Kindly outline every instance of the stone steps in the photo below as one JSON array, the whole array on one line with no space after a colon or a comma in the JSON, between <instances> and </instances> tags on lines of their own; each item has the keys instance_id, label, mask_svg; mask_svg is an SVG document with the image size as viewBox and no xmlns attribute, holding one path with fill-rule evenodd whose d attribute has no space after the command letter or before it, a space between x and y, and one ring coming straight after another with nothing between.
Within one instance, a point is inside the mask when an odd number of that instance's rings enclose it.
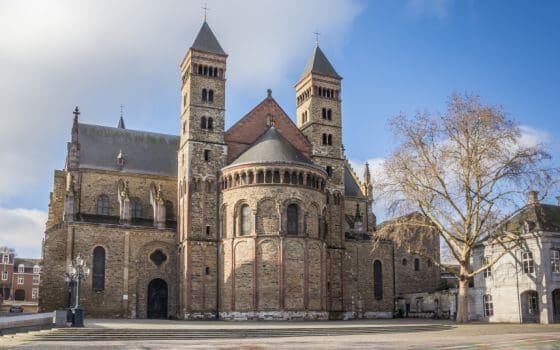
<instances>
[{"instance_id":1,"label":"stone steps","mask_svg":"<svg viewBox=\"0 0 560 350\"><path fill-rule=\"evenodd\" d=\"M94 328L69 328L25 334L21 334L18 338L23 341L130 341L153 340L184 340L238 338L302 337L321 336L340 336L387 333L405 333L446 330L453 327L448 325L405 325L400 326L341 327L293 328L221 329L116 329Z\"/></svg>"}]
</instances>

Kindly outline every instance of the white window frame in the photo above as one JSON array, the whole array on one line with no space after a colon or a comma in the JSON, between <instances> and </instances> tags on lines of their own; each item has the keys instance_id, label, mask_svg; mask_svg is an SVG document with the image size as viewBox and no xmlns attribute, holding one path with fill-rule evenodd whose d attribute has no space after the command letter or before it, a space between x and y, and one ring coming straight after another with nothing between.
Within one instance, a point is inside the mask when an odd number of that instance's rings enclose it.
<instances>
[{"instance_id":1,"label":"white window frame","mask_svg":"<svg viewBox=\"0 0 560 350\"><path fill-rule=\"evenodd\" d=\"M2 263L5 264L9 264L9 255L4 254L2 258Z\"/></svg>"},{"instance_id":2,"label":"white window frame","mask_svg":"<svg viewBox=\"0 0 560 350\"><path fill-rule=\"evenodd\" d=\"M489 268L484 269L483 273L483 277L486 278L490 277L492 276L492 272L491 267L487 267ZM491 259L491 257L487 256L482 258L482 264L483 266L489 263Z\"/></svg>"},{"instance_id":3,"label":"white window frame","mask_svg":"<svg viewBox=\"0 0 560 350\"><path fill-rule=\"evenodd\" d=\"M39 275L35 275L34 274L33 279L32 281L33 285L37 285L40 284L40 277Z\"/></svg>"},{"instance_id":4,"label":"white window frame","mask_svg":"<svg viewBox=\"0 0 560 350\"><path fill-rule=\"evenodd\" d=\"M32 288L32 299L38 299L39 293L39 288Z\"/></svg>"},{"instance_id":5,"label":"white window frame","mask_svg":"<svg viewBox=\"0 0 560 350\"><path fill-rule=\"evenodd\" d=\"M483 305L484 313L485 317L488 317L493 316L493 302L492 297L490 294L487 294L483 295Z\"/></svg>"},{"instance_id":6,"label":"white window frame","mask_svg":"<svg viewBox=\"0 0 560 350\"><path fill-rule=\"evenodd\" d=\"M25 265L21 264L19 265L18 266L18 273L24 273L25 271Z\"/></svg>"},{"instance_id":7,"label":"white window frame","mask_svg":"<svg viewBox=\"0 0 560 350\"><path fill-rule=\"evenodd\" d=\"M552 273L560 273L560 249L552 249L551 252L551 269Z\"/></svg>"},{"instance_id":8,"label":"white window frame","mask_svg":"<svg viewBox=\"0 0 560 350\"><path fill-rule=\"evenodd\" d=\"M8 280L8 273L7 271L3 271L2 274L2 280Z\"/></svg>"},{"instance_id":9,"label":"white window frame","mask_svg":"<svg viewBox=\"0 0 560 350\"><path fill-rule=\"evenodd\" d=\"M535 271L534 261L533 254L531 251L523 251L521 255L522 259L522 264L523 272L527 274L533 274Z\"/></svg>"},{"instance_id":10,"label":"white window frame","mask_svg":"<svg viewBox=\"0 0 560 350\"><path fill-rule=\"evenodd\" d=\"M25 277L22 276L18 277L18 279L17 284L19 285L23 285L24 283L24 278Z\"/></svg>"},{"instance_id":11,"label":"white window frame","mask_svg":"<svg viewBox=\"0 0 560 350\"><path fill-rule=\"evenodd\" d=\"M33 273L37 273L36 274L40 273L40 267L37 265L36 264L33 268Z\"/></svg>"}]
</instances>

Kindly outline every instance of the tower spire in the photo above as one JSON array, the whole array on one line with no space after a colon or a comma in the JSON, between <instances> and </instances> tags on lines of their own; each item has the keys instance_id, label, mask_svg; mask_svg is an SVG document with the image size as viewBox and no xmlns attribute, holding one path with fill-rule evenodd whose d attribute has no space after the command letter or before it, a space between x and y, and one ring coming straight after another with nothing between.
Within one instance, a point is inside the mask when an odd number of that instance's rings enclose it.
<instances>
[{"instance_id":1,"label":"tower spire","mask_svg":"<svg viewBox=\"0 0 560 350\"><path fill-rule=\"evenodd\" d=\"M320 32L316 31L312 33L315 35L315 39L316 47L320 46L319 45L319 40Z\"/></svg>"},{"instance_id":2,"label":"tower spire","mask_svg":"<svg viewBox=\"0 0 560 350\"><path fill-rule=\"evenodd\" d=\"M126 129L123 116L123 105L120 105L120 117L118 123L117 128L122 129Z\"/></svg>"},{"instance_id":3,"label":"tower spire","mask_svg":"<svg viewBox=\"0 0 560 350\"><path fill-rule=\"evenodd\" d=\"M208 9L206 2L202 8L204 11L204 22L208 21L207 20L207 13L210 9L209 7Z\"/></svg>"}]
</instances>

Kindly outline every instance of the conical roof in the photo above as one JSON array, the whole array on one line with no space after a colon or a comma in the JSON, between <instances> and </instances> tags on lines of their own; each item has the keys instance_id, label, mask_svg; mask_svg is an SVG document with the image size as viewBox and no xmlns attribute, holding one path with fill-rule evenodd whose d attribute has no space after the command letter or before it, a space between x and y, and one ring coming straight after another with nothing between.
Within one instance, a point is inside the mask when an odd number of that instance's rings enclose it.
<instances>
[{"instance_id":1,"label":"conical roof","mask_svg":"<svg viewBox=\"0 0 560 350\"><path fill-rule=\"evenodd\" d=\"M193 49L205 52L223 55L226 55L214 34L205 20L200 30L191 47Z\"/></svg>"},{"instance_id":2,"label":"conical roof","mask_svg":"<svg viewBox=\"0 0 560 350\"><path fill-rule=\"evenodd\" d=\"M298 150L286 139L280 134L276 128L272 126L248 149L243 153L234 161L229 166L244 164L255 163L296 163L312 165L312 162Z\"/></svg>"},{"instance_id":3,"label":"conical roof","mask_svg":"<svg viewBox=\"0 0 560 350\"><path fill-rule=\"evenodd\" d=\"M310 73L314 73L340 79L342 78L336 71L323 52L317 45L312 55L309 59L305 67L300 79L302 79Z\"/></svg>"}]
</instances>

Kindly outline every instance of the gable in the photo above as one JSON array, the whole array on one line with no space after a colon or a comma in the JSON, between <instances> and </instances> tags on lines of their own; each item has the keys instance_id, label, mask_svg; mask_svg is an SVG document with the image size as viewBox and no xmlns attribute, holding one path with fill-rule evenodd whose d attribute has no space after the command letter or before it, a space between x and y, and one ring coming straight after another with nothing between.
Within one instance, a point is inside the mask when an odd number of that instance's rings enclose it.
<instances>
[{"instance_id":1,"label":"gable","mask_svg":"<svg viewBox=\"0 0 560 350\"><path fill-rule=\"evenodd\" d=\"M227 163L229 164L238 157L260 138L270 127L269 119L274 120L274 126L279 133L292 145L306 157L310 157L312 148L311 144L305 136L272 97L269 96L230 128L226 132L224 138L228 146L228 150Z\"/></svg>"}]
</instances>

